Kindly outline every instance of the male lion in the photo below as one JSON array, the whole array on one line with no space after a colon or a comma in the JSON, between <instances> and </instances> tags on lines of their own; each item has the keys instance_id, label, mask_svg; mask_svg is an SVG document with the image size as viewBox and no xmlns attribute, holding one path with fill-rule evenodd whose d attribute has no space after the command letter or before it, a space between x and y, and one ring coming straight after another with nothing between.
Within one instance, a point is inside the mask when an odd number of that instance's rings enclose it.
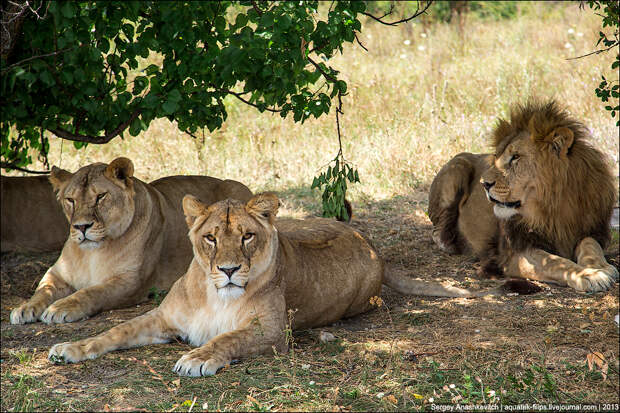
<instances>
[{"instance_id":1,"label":"male lion","mask_svg":"<svg viewBox=\"0 0 620 413\"><path fill-rule=\"evenodd\" d=\"M61 208L57 201L53 190L47 176L9 177L1 175L0 180L1 189L0 208L1 223L0 230L0 252L13 251L57 251L61 249L67 238L68 232L67 221Z\"/></svg>"},{"instance_id":2,"label":"male lion","mask_svg":"<svg viewBox=\"0 0 620 413\"><path fill-rule=\"evenodd\" d=\"M184 194L191 193L213 202L230 196L248 200L252 195L248 188L236 181L197 176L176 176L163 178L148 184L133 177L134 165L128 158L117 158L109 164L97 163L83 167L74 174L54 167L49 178L70 223L70 234L57 261L44 275L31 299L11 312L10 321L14 324L33 322L39 319L46 323L59 323L76 321L105 310L135 304L146 298L150 288L167 289L182 275L192 257L191 245L184 233L185 226L181 206Z\"/></svg>"},{"instance_id":3,"label":"male lion","mask_svg":"<svg viewBox=\"0 0 620 413\"><path fill-rule=\"evenodd\" d=\"M450 253L472 252L482 259L482 273L497 273L566 285L580 291L595 292L608 290L618 278L618 270L606 262L603 251L610 239L609 223L618 194L614 179L602 153L586 142L588 134L586 127L563 111L553 101L545 104L532 102L512 109L510 121L500 119L493 135L494 155L463 153L456 156L442 168L432 183L430 192L429 214L434 227L433 238L440 248Z\"/></svg>"},{"instance_id":4,"label":"male lion","mask_svg":"<svg viewBox=\"0 0 620 413\"><path fill-rule=\"evenodd\" d=\"M423 295L452 296L486 295L400 277L384 271L383 262L371 244L357 231L345 224L332 220L320 218L303 220L275 219L279 203L275 195L268 193L255 196L246 203L231 199L218 202L208 207L189 194L183 199L183 207L195 256L186 274L175 283L159 307L143 315L121 324L97 336L72 343L55 344L50 350L49 357L52 361L76 362L94 358L113 350L169 341L178 336L197 347L180 358L174 369L178 374L191 376L210 375L237 358L286 348L285 333L288 309L295 311L292 328L301 329L330 324L341 318L353 316L369 309L371 297L380 295L382 281L401 292Z\"/></svg>"}]
</instances>

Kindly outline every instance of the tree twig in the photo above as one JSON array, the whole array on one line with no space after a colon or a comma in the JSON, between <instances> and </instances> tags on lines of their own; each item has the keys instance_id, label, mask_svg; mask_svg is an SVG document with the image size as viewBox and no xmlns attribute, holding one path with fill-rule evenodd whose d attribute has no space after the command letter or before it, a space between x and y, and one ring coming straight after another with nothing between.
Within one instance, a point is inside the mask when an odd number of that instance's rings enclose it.
<instances>
[{"instance_id":1,"label":"tree twig","mask_svg":"<svg viewBox=\"0 0 620 413\"><path fill-rule=\"evenodd\" d=\"M356 33L355 36L355 38L360 47L361 47L367 52L369 51L361 42L358 37Z\"/></svg>"},{"instance_id":2,"label":"tree twig","mask_svg":"<svg viewBox=\"0 0 620 413\"><path fill-rule=\"evenodd\" d=\"M0 168L5 169L13 169L28 173L35 174L48 174L50 173L49 169L48 171L35 171L20 167L8 162L0 162Z\"/></svg>"},{"instance_id":3,"label":"tree twig","mask_svg":"<svg viewBox=\"0 0 620 413\"><path fill-rule=\"evenodd\" d=\"M261 15L262 17L263 13L258 6L254 0L251 1L253 9L254 9L260 17Z\"/></svg>"},{"instance_id":4,"label":"tree twig","mask_svg":"<svg viewBox=\"0 0 620 413\"><path fill-rule=\"evenodd\" d=\"M128 120L119 125L118 127L102 136L82 135L72 133L60 128L54 129L48 129L49 131L62 138L68 140L98 144L102 144L106 143L124 131L131 123L134 120L138 117L141 112L141 109L136 109L131 115Z\"/></svg>"},{"instance_id":5,"label":"tree twig","mask_svg":"<svg viewBox=\"0 0 620 413\"><path fill-rule=\"evenodd\" d=\"M378 17L366 12L362 12L362 14L367 16L380 23L384 25L391 26L395 26L399 24L407 22L422 14L424 14L429 7L433 0L428 0L422 10L419 9L419 0L418 2L418 6L415 13L409 17L399 20L392 22L386 22L381 19L386 16ZM390 13L386 14L387 15Z\"/></svg>"},{"instance_id":6,"label":"tree twig","mask_svg":"<svg viewBox=\"0 0 620 413\"><path fill-rule=\"evenodd\" d=\"M42 58L54 56L59 54L76 48L74 47L69 47L71 48L67 48L59 50L58 51L46 54L34 56L27 58L15 63L8 66L2 69L1 72L3 74L9 71L13 68L17 66L19 66L29 61Z\"/></svg>"},{"instance_id":7,"label":"tree twig","mask_svg":"<svg viewBox=\"0 0 620 413\"><path fill-rule=\"evenodd\" d=\"M332 76L324 71L320 66L320 65L313 60L309 57L307 57L308 61L317 68L322 75L327 79L334 83L338 80Z\"/></svg>"},{"instance_id":8,"label":"tree twig","mask_svg":"<svg viewBox=\"0 0 620 413\"><path fill-rule=\"evenodd\" d=\"M596 50L592 52L581 56L569 58L564 59L567 60L574 60L586 57L592 55L598 54L609 51L610 50L613 48L618 46L618 44L615 44L605 49L597 50Z\"/></svg>"},{"instance_id":9,"label":"tree twig","mask_svg":"<svg viewBox=\"0 0 620 413\"><path fill-rule=\"evenodd\" d=\"M219 88L212 85L218 92L221 92L230 94L234 96L241 101L260 110L261 108L260 106L249 101L242 97L242 93L231 91L233 90L223 89ZM282 111L279 109L274 109L266 107L265 106L264 110L275 113L278 113Z\"/></svg>"}]
</instances>

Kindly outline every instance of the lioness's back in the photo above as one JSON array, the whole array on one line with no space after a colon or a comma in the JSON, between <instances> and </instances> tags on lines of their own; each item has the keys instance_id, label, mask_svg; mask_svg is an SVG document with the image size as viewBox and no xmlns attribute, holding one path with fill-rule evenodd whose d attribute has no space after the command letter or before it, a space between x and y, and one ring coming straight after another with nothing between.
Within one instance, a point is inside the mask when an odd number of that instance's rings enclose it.
<instances>
[{"instance_id":1,"label":"lioness's back","mask_svg":"<svg viewBox=\"0 0 620 413\"><path fill-rule=\"evenodd\" d=\"M60 250L68 237L68 223L57 201L47 176L13 177L1 176L1 250L47 251Z\"/></svg>"},{"instance_id":2,"label":"lioness's back","mask_svg":"<svg viewBox=\"0 0 620 413\"><path fill-rule=\"evenodd\" d=\"M355 229L343 223L329 219L318 218L304 220L280 219L275 222L280 242L280 269L285 279L287 309L298 309L294 317L294 328L304 328L330 324L343 317L349 317L368 310L369 306L368 298L380 294L383 272L383 263L371 244Z\"/></svg>"}]
</instances>

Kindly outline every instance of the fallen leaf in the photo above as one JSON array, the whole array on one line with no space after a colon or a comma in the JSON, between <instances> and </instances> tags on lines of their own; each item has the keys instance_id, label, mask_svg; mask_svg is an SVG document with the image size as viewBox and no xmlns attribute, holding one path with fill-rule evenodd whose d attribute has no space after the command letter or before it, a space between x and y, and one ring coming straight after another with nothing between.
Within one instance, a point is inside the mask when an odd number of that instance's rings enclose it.
<instances>
[{"instance_id":1,"label":"fallen leaf","mask_svg":"<svg viewBox=\"0 0 620 413\"><path fill-rule=\"evenodd\" d=\"M177 387L181 386L180 385L180 381L182 380L178 379L175 379L177 380L173 380L171 383Z\"/></svg>"},{"instance_id":2,"label":"fallen leaf","mask_svg":"<svg viewBox=\"0 0 620 413\"><path fill-rule=\"evenodd\" d=\"M580 330L581 329L584 329L590 326L592 324L588 323L583 323L579 325Z\"/></svg>"},{"instance_id":3,"label":"fallen leaf","mask_svg":"<svg viewBox=\"0 0 620 413\"><path fill-rule=\"evenodd\" d=\"M422 395L415 393L413 393L413 396L417 399L423 399L424 397Z\"/></svg>"},{"instance_id":4,"label":"fallen leaf","mask_svg":"<svg viewBox=\"0 0 620 413\"><path fill-rule=\"evenodd\" d=\"M602 377L603 375L603 380L606 380L608 371L608 364L603 354L599 352L594 352L593 353L589 353L586 357L589 370L592 371L594 370L594 366L598 367L601 371Z\"/></svg>"},{"instance_id":5,"label":"fallen leaf","mask_svg":"<svg viewBox=\"0 0 620 413\"><path fill-rule=\"evenodd\" d=\"M398 402L398 401L395 396L390 394L386 397L385 398L385 399L394 404L397 404Z\"/></svg>"}]
</instances>

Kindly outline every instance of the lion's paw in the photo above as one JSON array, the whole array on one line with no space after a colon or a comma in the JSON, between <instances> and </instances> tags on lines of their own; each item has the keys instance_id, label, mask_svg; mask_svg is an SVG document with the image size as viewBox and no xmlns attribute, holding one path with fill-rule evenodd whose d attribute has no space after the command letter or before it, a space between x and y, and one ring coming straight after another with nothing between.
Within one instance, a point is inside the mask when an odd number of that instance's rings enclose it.
<instances>
[{"instance_id":1,"label":"lion's paw","mask_svg":"<svg viewBox=\"0 0 620 413\"><path fill-rule=\"evenodd\" d=\"M182 376L189 376L194 377L215 375L219 369L227 365L227 363L211 358L205 360L199 357L198 354L193 354L190 352L180 358L175 365L173 371Z\"/></svg>"},{"instance_id":2,"label":"lion's paw","mask_svg":"<svg viewBox=\"0 0 620 413\"><path fill-rule=\"evenodd\" d=\"M569 283L570 286L578 291L594 293L595 292L600 292L609 290L618 279L618 272L615 267L609 266L609 268L601 269L588 269L583 273L579 275L576 279Z\"/></svg>"},{"instance_id":3,"label":"lion's paw","mask_svg":"<svg viewBox=\"0 0 620 413\"><path fill-rule=\"evenodd\" d=\"M80 342L70 343L72 342L67 342L56 344L49 350L48 359L54 363L74 363L88 359L96 358L96 353L89 354L84 343Z\"/></svg>"},{"instance_id":4,"label":"lion's paw","mask_svg":"<svg viewBox=\"0 0 620 413\"><path fill-rule=\"evenodd\" d=\"M43 311L45 307L42 305L38 305L27 302L20 306L12 310L10 314L10 320L11 324L23 324L27 323L36 322Z\"/></svg>"},{"instance_id":5,"label":"lion's paw","mask_svg":"<svg viewBox=\"0 0 620 413\"><path fill-rule=\"evenodd\" d=\"M57 301L46 309L43 313L40 318L45 324L64 323L78 321L87 317L87 314L77 305L72 301L63 299Z\"/></svg>"}]
</instances>

